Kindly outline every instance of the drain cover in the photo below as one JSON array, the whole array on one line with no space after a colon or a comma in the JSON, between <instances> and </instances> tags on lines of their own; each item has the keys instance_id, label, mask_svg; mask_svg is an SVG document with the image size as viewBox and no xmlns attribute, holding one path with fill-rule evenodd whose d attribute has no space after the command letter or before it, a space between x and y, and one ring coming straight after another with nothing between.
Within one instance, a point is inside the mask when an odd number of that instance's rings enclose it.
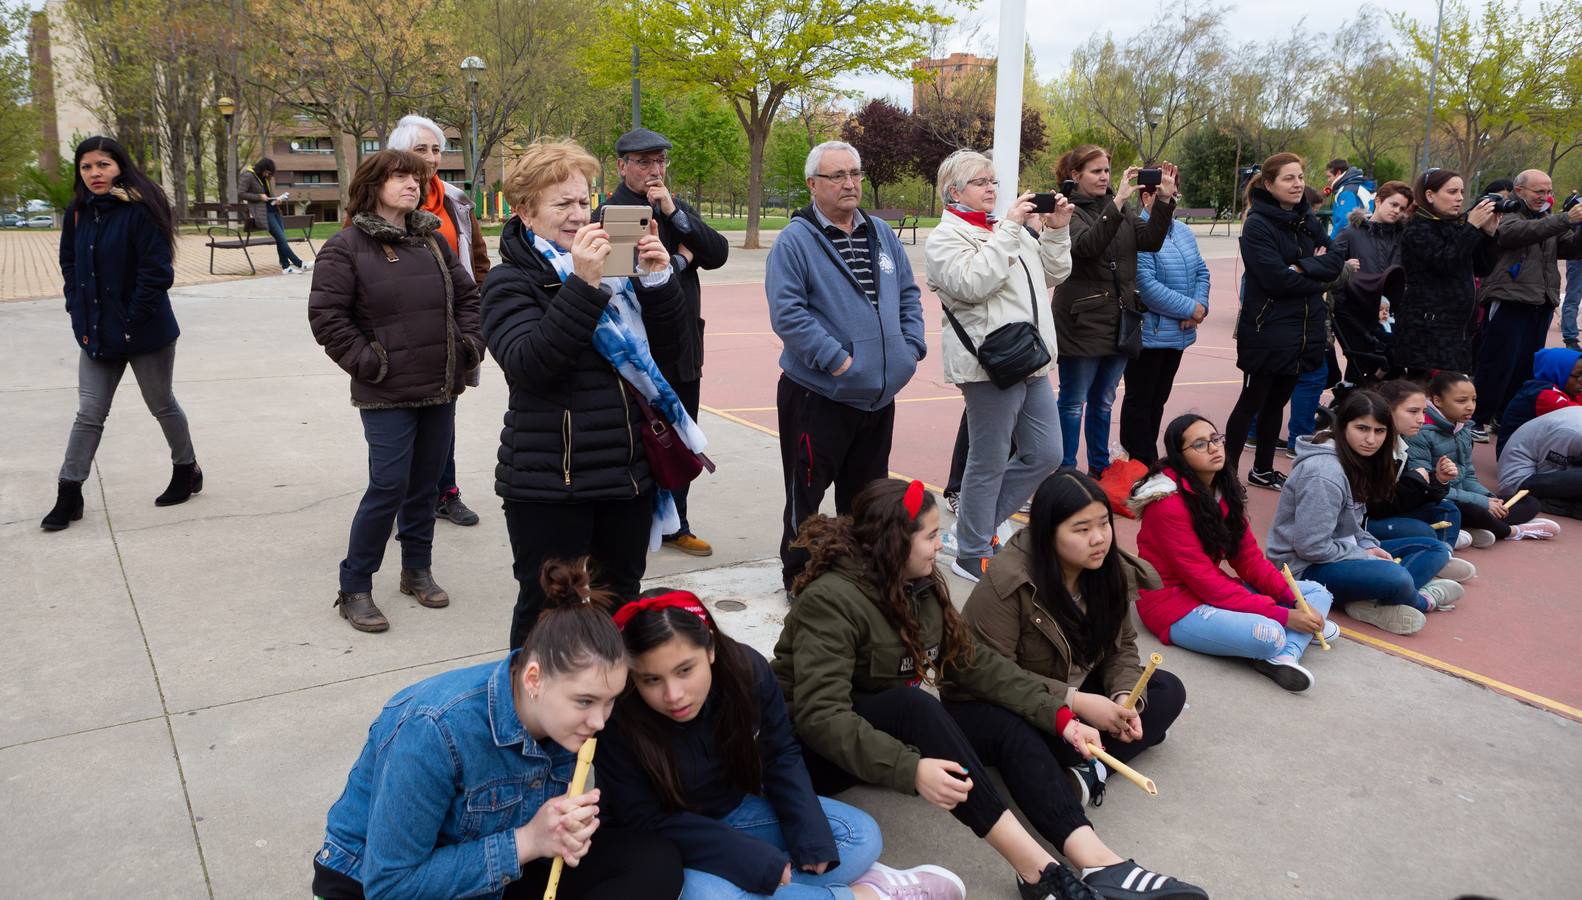
<instances>
[{"instance_id":1,"label":"drain cover","mask_svg":"<svg viewBox=\"0 0 1582 900\"><path fill-rule=\"evenodd\" d=\"M714 605L719 610L729 612L744 611L747 607L745 603L735 600L727 600L716 601Z\"/></svg>"}]
</instances>

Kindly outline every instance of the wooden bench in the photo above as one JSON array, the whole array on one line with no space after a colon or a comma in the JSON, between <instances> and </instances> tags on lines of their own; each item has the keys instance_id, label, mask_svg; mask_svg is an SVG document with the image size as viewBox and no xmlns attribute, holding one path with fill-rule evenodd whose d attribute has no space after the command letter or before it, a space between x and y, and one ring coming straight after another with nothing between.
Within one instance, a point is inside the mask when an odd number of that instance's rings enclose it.
<instances>
[{"instance_id":1,"label":"wooden bench","mask_svg":"<svg viewBox=\"0 0 1582 900\"><path fill-rule=\"evenodd\" d=\"M246 204L231 204L206 203L193 205L183 223L204 229L207 237L206 245L210 250L209 271L211 275L216 274L214 266L216 249L241 249L252 274L258 273L248 251L248 247L275 246L275 238L266 230L255 229L248 215ZM306 243L311 253L317 253L310 235L315 221L312 215L282 215L281 220L289 243Z\"/></svg>"},{"instance_id":2,"label":"wooden bench","mask_svg":"<svg viewBox=\"0 0 1582 900\"><path fill-rule=\"evenodd\" d=\"M1225 225L1228 237L1230 233L1230 223L1228 219L1220 215L1216 209L1208 207L1202 208L1178 208L1175 212L1175 218L1187 224L1191 224L1193 220L1208 220L1210 224L1209 235L1213 235L1214 231L1221 223Z\"/></svg>"},{"instance_id":3,"label":"wooden bench","mask_svg":"<svg viewBox=\"0 0 1582 900\"><path fill-rule=\"evenodd\" d=\"M910 243L915 245L917 241L917 226L920 219L920 215L899 209L881 209L872 211L872 215L884 220L889 223L899 238L909 228L913 234Z\"/></svg>"}]
</instances>

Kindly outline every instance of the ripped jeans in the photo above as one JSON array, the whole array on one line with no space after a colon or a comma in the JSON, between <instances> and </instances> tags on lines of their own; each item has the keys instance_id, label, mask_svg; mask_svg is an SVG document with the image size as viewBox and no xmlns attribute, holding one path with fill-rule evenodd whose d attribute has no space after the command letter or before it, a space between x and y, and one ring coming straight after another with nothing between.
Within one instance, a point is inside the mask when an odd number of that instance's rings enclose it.
<instances>
[{"instance_id":1,"label":"ripped jeans","mask_svg":"<svg viewBox=\"0 0 1582 900\"><path fill-rule=\"evenodd\" d=\"M1265 660L1281 656L1297 662L1314 637L1311 633L1290 631L1274 619L1254 613L1235 611L1202 604L1172 625L1168 633L1172 644L1200 653ZM1297 583L1307 601L1320 616L1327 617L1333 601L1330 592L1318 582L1302 580Z\"/></svg>"}]
</instances>

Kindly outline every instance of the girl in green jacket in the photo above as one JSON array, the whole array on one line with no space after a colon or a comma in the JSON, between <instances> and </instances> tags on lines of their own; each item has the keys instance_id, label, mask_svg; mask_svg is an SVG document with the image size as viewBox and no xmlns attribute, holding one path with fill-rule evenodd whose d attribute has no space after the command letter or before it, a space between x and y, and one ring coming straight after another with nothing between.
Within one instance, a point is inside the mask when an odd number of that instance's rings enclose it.
<instances>
[{"instance_id":1,"label":"girl in green jacket","mask_svg":"<svg viewBox=\"0 0 1582 900\"><path fill-rule=\"evenodd\" d=\"M1022 748L1045 741L1039 730L1056 736L1089 757L1088 743L1100 745L1100 733L1076 720L1064 699L1041 681L977 641L951 602L948 587L934 562L940 546L938 509L921 483L885 479L871 483L855 496L850 517L814 517L801 526L798 542L812 557L794 585L795 600L776 646L772 667L784 692L815 789L826 796L863 782L918 795L950 813L993 847L1015 869L1021 896L1030 900L1207 897L1202 891L1117 857L1096 838L1058 763L1042 772ZM986 775L986 765L1014 761L1000 770L1018 803L1042 834L1087 868L1080 875L1059 864L1020 823ZM994 727L967 732L957 720L963 711L994 719ZM943 703L921 688L925 684L952 691L962 702Z\"/></svg>"}]
</instances>

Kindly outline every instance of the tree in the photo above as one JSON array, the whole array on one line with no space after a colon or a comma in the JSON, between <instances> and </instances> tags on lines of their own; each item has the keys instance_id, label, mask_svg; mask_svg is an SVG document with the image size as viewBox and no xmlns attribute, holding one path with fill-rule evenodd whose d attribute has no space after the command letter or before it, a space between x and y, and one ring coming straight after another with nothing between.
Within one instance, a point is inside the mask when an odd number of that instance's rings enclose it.
<instances>
[{"instance_id":1,"label":"tree","mask_svg":"<svg viewBox=\"0 0 1582 900\"><path fill-rule=\"evenodd\" d=\"M20 7L15 9L0 9L0 198L11 198L17 194L24 169L34 158L37 147L36 114L31 104L25 39L28 17L27 11Z\"/></svg>"},{"instance_id":2,"label":"tree","mask_svg":"<svg viewBox=\"0 0 1582 900\"><path fill-rule=\"evenodd\" d=\"M971 149L986 152L994 149L994 115L992 100L987 106L969 107L964 99L953 98L945 102L926 105L915 115L918 131L915 153L914 172L926 183L933 183L936 179L939 166L950 154L960 149ZM1040 115L1033 109L1023 106L1019 153L1022 168L1047 146L1046 127Z\"/></svg>"},{"instance_id":3,"label":"tree","mask_svg":"<svg viewBox=\"0 0 1582 900\"><path fill-rule=\"evenodd\" d=\"M1185 136L1179 144L1178 161L1181 171L1181 183L1186 205L1194 207L1211 207L1220 212L1231 209L1239 182L1236 171L1236 139L1226 130L1203 123Z\"/></svg>"},{"instance_id":4,"label":"tree","mask_svg":"<svg viewBox=\"0 0 1582 900\"><path fill-rule=\"evenodd\" d=\"M758 248L765 148L778 112L789 95L845 75L877 72L901 76L925 46L919 29L948 20L921 0L673 0L645 3L640 0L623 0L621 21L626 47L637 45L642 49L643 74L680 86L710 85L731 105L748 139L748 223L745 247Z\"/></svg>"},{"instance_id":5,"label":"tree","mask_svg":"<svg viewBox=\"0 0 1582 900\"><path fill-rule=\"evenodd\" d=\"M861 159L861 167L873 191L873 205L881 207L880 192L883 185L893 184L902 178L915 157L914 146L916 131L911 114L884 99L876 99L871 101L846 123L842 130L842 139L857 149Z\"/></svg>"},{"instance_id":6,"label":"tree","mask_svg":"<svg viewBox=\"0 0 1582 900\"><path fill-rule=\"evenodd\" d=\"M1412 134L1422 121L1415 113L1420 109L1418 85L1410 68L1402 61L1398 47L1384 38L1384 24L1375 8L1364 7L1357 19L1342 26L1336 38L1336 54L1346 65L1332 68L1325 82L1325 93L1331 104L1337 132L1349 148L1348 156L1367 173L1377 178L1377 169L1385 154L1413 145Z\"/></svg>"}]
</instances>

